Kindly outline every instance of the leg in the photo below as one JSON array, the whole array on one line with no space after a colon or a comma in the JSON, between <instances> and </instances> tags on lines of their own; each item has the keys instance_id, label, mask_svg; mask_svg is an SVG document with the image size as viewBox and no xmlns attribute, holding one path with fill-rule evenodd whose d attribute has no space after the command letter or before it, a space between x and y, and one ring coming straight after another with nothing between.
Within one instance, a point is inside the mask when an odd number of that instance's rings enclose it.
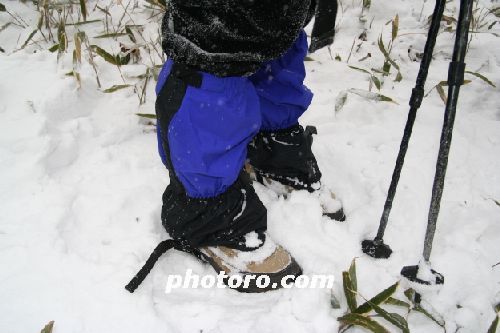
<instances>
[{"instance_id":1,"label":"leg","mask_svg":"<svg viewBox=\"0 0 500 333\"><path fill-rule=\"evenodd\" d=\"M331 192L326 190L320 185L321 173L311 148L313 140L312 135L316 133L315 127L308 127L304 130L298 123L298 119L307 109L311 102L313 94L303 84L306 73L304 63L304 59L307 54L307 37L303 30L294 44L283 56L264 65L251 79L254 84L261 103L262 123L262 129L249 146L248 157L249 164L260 182L264 182L264 179L276 181L294 189L305 189L309 191L318 193L326 215L338 220L345 219L342 211L340 202L336 200Z\"/></svg>"},{"instance_id":2,"label":"leg","mask_svg":"<svg viewBox=\"0 0 500 333\"><path fill-rule=\"evenodd\" d=\"M250 81L243 77L231 77L223 78L200 72L168 61L160 76L156 108L158 120L158 135L162 159L169 171L171 181L163 196L162 224L173 239L188 243L193 248L198 249L200 256L214 267L217 272L236 273L269 274L279 280L284 275L300 275L301 268L284 248L274 244L265 233L267 225L267 211L256 194L247 175L243 170L247 152L247 146L260 127L261 119L258 98ZM260 258L261 264L248 260L246 268L242 269L242 259L237 257L241 251L252 252L252 258ZM244 291L251 292L266 291L252 285Z\"/></svg>"},{"instance_id":3,"label":"leg","mask_svg":"<svg viewBox=\"0 0 500 333\"><path fill-rule=\"evenodd\" d=\"M159 82L159 91L156 104L160 145L160 154L170 173L171 182L163 196L164 202L162 216L163 224L172 237L186 239L194 246L212 245L221 243L237 245L244 234L257 230L262 236L266 226L266 211L251 188L240 175L246 156L247 145L260 126L260 116L257 97L250 83L244 78L220 78L207 74L197 72L169 61L165 66ZM235 218L240 212L243 197L242 190L246 190L247 209L239 217ZM210 210L212 214L200 215L200 211ZM232 229L233 233L228 233L227 229ZM254 217L248 222L250 216Z\"/></svg>"}]
</instances>

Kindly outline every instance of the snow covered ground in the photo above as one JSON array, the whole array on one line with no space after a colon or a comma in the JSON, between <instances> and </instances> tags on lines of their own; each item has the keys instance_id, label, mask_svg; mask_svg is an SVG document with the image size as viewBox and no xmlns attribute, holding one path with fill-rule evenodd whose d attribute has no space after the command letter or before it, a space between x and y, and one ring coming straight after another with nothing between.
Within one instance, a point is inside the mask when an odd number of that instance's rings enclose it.
<instances>
[{"instance_id":1,"label":"snow covered ground","mask_svg":"<svg viewBox=\"0 0 500 333\"><path fill-rule=\"evenodd\" d=\"M154 81L147 86L147 103L139 107L137 95L129 88L107 95L97 89L93 68L84 60L81 70L82 87L78 90L75 79L64 75L72 69L70 52L58 61L39 35L33 39L38 42L18 51L37 22L38 16L30 2L2 1L10 12L20 15L31 27L25 29L13 24L0 31L0 102L0 332L38 332L50 319L55 321L54 332L337 332L337 318L346 312L340 273L357 257L359 291L368 298L400 279L399 272L403 265L416 264L421 254L444 108L436 88L426 97L418 116L385 240L395 252L389 260L375 260L361 253L360 241L375 235L407 114L407 104L419 65L408 56L423 50L426 34L426 21L433 8L433 1L373 0L371 9L364 13L366 23L360 22L361 1L344 0L332 53L322 49L307 62L307 85L316 93L311 109L300 121L319 128L313 147L324 176L324 183L334 189L344 204L348 220L344 223L333 222L322 216L319 202L306 192L296 192L286 200L277 198L271 191L256 184L257 192L269 210L269 233L292 253L308 274L334 274L338 279L333 291L343 306L336 311L330 308L330 290L296 289L275 291L260 295L241 294L227 289L178 289L167 295L163 292L168 274L184 274L189 267L197 274L215 274L210 267L183 253L171 252L164 256L140 288L132 295L123 288L160 240L168 237L160 224L161 196L169 177L157 155L154 128L134 113L154 113ZM497 85L496 89L473 75L466 75L472 82L462 87L441 212L432 255L432 266L446 277L442 289L423 294L423 299L445 318L447 332L485 332L495 315L492 307L500 301L500 264L500 223L500 47L498 23L485 33L474 33L467 57L467 70L481 73ZM390 56L401 66L402 82L394 82L395 72L386 78L380 93L392 98L396 103L373 101L346 90L352 89L368 90L369 75L349 67L380 68L384 59L375 41L382 32L386 44L391 36L391 25L385 24L399 13L399 33ZM426 91L445 79L455 34L443 31L439 37ZM104 89L122 83L117 69L95 58ZM408 318L412 332L443 332L442 328L418 313ZM125 80L146 70L141 64L121 67ZM102 33L102 24L85 28L89 37ZM141 1L134 23L146 23ZM479 0L480 8L498 7L498 1ZM5 12L0 12L0 27L14 19ZM447 14L456 16L457 0L448 4ZM157 22L149 22L145 34L155 35ZM118 43L111 39L102 44L117 51ZM117 21L122 16L118 5L111 14ZM358 39L364 26L369 27L365 41ZM90 12L90 19L100 16L99 9ZM490 14L489 23L499 20Z\"/></svg>"}]
</instances>

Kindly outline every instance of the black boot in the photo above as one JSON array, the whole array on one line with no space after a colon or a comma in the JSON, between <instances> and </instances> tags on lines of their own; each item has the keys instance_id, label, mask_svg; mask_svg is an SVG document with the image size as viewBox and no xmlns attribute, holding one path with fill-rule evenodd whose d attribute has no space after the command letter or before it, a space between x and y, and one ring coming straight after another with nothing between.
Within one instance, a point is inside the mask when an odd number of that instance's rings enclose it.
<instances>
[{"instance_id":1,"label":"black boot","mask_svg":"<svg viewBox=\"0 0 500 333\"><path fill-rule=\"evenodd\" d=\"M259 181L262 182L262 178L269 178L298 190L304 189L312 192L318 189L320 185L321 173L311 149L313 139L312 135L316 133L315 127L307 127L305 131L303 127L297 124L289 128L270 132L260 131L249 145L247 155L249 163L254 170Z\"/></svg>"},{"instance_id":2,"label":"black boot","mask_svg":"<svg viewBox=\"0 0 500 333\"><path fill-rule=\"evenodd\" d=\"M266 186L270 186L273 182L277 182L285 187L285 192L293 189L298 190L306 190L317 194L324 210L324 214L335 220L344 221L345 217L340 201L336 199L335 194L321 186L320 180L322 176L312 150L313 134L317 133L316 128L308 125L305 130L301 125L297 124L291 127L275 131L260 131L248 146L247 162L247 170L254 179ZM279 192L284 193L280 188Z\"/></svg>"},{"instance_id":3,"label":"black boot","mask_svg":"<svg viewBox=\"0 0 500 333\"><path fill-rule=\"evenodd\" d=\"M181 185L174 179L165 191L163 197L162 224L172 238L160 243L150 256L146 263L125 288L133 293L149 273L160 256L169 250L174 249L188 253L211 265L217 273L222 271L227 275L222 279L228 285L240 292L259 293L283 287L280 283L284 277L288 277L287 283L293 282L297 276L302 275L302 269L288 251L276 243L266 234L267 220L267 211L255 192L247 174L243 171L236 182L225 192L217 197L202 199L187 197ZM232 275L237 275L249 283L232 287L228 282ZM259 277L265 275L271 282L265 286L258 286Z\"/></svg>"}]
</instances>

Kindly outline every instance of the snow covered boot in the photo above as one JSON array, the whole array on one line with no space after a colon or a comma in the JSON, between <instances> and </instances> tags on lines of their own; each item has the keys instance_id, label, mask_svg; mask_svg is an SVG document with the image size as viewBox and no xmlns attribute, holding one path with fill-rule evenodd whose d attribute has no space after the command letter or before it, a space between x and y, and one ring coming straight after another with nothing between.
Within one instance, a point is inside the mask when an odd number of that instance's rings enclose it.
<instances>
[{"instance_id":1,"label":"snow covered boot","mask_svg":"<svg viewBox=\"0 0 500 333\"><path fill-rule=\"evenodd\" d=\"M202 258L212 266L216 272L225 272L223 280L225 284L234 289L241 292L254 293L259 293L281 288L286 284L288 285L294 281L296 277L302 274L302 270L293 257L282 247L275 244L267 234L265 240L261 247L250 251L243 251L223 246L209 247L205 247L201 249ZM229 281L236 277L240 279L235 279L237 285Z\"/></svg>"},{"instance_id":2,"label":"snow covered boot","mask_svg":"<svg viewBox=\"0 0 500 333\"><path fill-rule=\"evenodd\" d=\"M320 184L321 174L317 162L311 148L313 140L313 134L316 134L316 128L308 125L305 130L301 125L297 124L287 128L274 131L260 131L254 138L248 147L246 171L257 181L281 194L285 195L292 190L306 190L317 195L322 205L325 215L339 221L345 221L345 216L341 203L334 194Z\"/></svg>"},{"instance_id":3,"label":"snow covered boot","mask_svg":"<svg viewBox=\"0 0 500 333\"><path fill-rule=\"evenodd\" d=\"M251 293L268 291L282 287L281 280L286 277L286 284L293 282L303 271L294 259L283 247L275 244L265 232L267 225L267 211L255 192L246 173L242 172L235 183L224 194L211 198L192 198L187 196L178 180L174 176L163 195L162 223L172 238L160 243L142 268L125 288L132 293L143 281L161 255L171 249L175 249L194 255L199 259L210 264L217 273L223 272L227 275L222 280L230 287L238 291ZM242 283L235 285L231 283L232 275L240 275Z\"/></svg>"}]
</instances>

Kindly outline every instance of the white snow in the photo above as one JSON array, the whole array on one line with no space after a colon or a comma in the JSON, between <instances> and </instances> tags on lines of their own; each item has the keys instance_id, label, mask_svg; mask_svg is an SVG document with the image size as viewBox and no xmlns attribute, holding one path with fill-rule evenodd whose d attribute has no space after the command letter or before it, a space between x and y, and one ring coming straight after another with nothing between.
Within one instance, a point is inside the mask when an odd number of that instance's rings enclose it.
<instances>
[{"instance_id":1,"label":"white snow","mask_svg":"<svg viewBox=\"0 0 500 333\"><path fill-rule=\"evenodd\" d=\"M81 68L82 88L78 89L74 78L64 75L72 70L72 56L70 51L59 62L39 34L33 39L38 42L18 51L39 19L30 2L2 1L7 8L32 26L25 29L10 24L0 34L0 95L0 332L36 332L53 319L56 332L337 332L337 320L347 309L342 290L341 274L357 256L358 285L363 296L370 297L400 279L400 268L420 262L444 107L435 89L426 98L418 115L385 239L395 252L389 260L375 260L361 253L360 241L375 235L408 111L408 102L419 65L407 56L423 50L426 37L426 21L433 8L433 1L372 1L372 8L364 14L369 29L365 43L356 38L362 33L360 1L343 1L338 21L339 28L331 54L340 56L342 61L333 60L326 49L310 56L315 60L307 62L307 84L315 94L313 104L300 122L318 127L313 148L323 174L323 183L334 190L344 206L348 221L339 223L322 216L319 198L302 191L290 194L286 200L260 185L254 187L268 209L268 231L272 238L291 252L307 274L335 274L338 279L333 291L343 306L337 310L330 309L330 291L318 289L289 289L258 295L242 294L226 289L175 289L168 295L163 292L168 274L184 274L190 267L194 274L216 274L210 267L183 253L172 251L162 257L140 288L132 295L123 289L161 239L168 237L160 223L161 195L168 182L168 174L158 158L154 128L134 113L154 113L154 81L147 86L147 103L139 107L137 95L129 88L108 95L97 90L94 71L85 59ZM467 57L467 69L487 76L498 88L494 88L466 73L471 82L461 90L443 200L431 259L432 267L445 276L445 285L422 295L446 321L447 332L485 332L495 315L492 306L500 301L500 264L500 224L500 94L500 38L499 23L488 32L474 34ZM394 99L399 104L373 101L352 93L349 89L368 90L368 75L347 67L380 68L384 60L375 42L381 32L388 42L391 26L385 24L399 13L399 35L391 54L401 67L403 82L393 82L395 74L385 78L381 93ZM455 36L445 31L439 36L425 92L445 78ZM103 89L123 83L116 68L96 58ZM411 332L443 332L440 327L419 314L411 314L409 318ZM159 24L138 9L135 24L147 23L145 35L155 36ZM143 65L122 66L125 79L146 71ZM91 41L117 53L119 43L109 39ZM102 34L102 24L84 26L89 36ZM447 15L457 16L457 0L448 4ZM0 12L0 27L14 19L5 12ZM498 7L498 1L479 0L481 7ZM123 11L116 5L111 13L117 22ZM89 13L91 19L103 14L97 10ZM89 1L88 8L94 9L95 2ZM369 52L372 56L360 62Z\"/></svg>"}]
</instances>

